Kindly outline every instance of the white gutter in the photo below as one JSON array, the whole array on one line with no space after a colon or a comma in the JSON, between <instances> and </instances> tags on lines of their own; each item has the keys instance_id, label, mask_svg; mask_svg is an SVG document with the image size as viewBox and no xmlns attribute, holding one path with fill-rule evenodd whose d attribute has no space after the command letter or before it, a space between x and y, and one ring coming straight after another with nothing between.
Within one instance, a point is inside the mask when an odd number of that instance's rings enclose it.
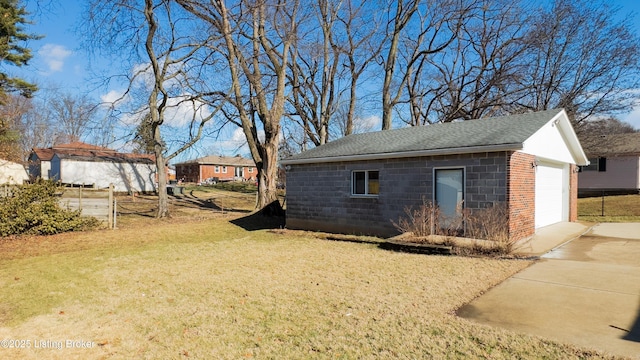
<instances>
[{"instance_id":1,"label":"white gutter","mask_svg":"<svg viewBox=\"0 0 640 360\"><path fill-rule=\"evenodd\" d=\"M307 164L316 163L347 162L384 159L406 158L442 155L465 154L484 152L514 151L523 149L523 143L511 143L513 144L491 145L440 149L399 152L369 154L351 155L302 159L282 160L279 162L283 165Z\"/></svg>"}]
</instances>

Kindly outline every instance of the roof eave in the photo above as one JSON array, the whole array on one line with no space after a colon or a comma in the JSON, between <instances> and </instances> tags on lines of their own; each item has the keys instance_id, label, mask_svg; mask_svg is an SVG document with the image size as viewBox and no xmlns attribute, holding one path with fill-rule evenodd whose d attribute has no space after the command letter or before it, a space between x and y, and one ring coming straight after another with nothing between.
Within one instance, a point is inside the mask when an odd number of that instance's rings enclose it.
<instances>
[{"instance_id":1,"label":"roof eave","mask_svg":"<svg viewBox=\"0 0 640 360\"><path fill-rule=\"evenodd\" d=\"M281 165L290 165L320 163L347 162L387 159L405 158L442 155L464 154L486 152L513 151L522 150L524 144L520 143L512 143L508 144L492 145L438 149L384 153L365 154L315 158L303 159L286 159L281 161Z\"/></svg>"}]
</instances>

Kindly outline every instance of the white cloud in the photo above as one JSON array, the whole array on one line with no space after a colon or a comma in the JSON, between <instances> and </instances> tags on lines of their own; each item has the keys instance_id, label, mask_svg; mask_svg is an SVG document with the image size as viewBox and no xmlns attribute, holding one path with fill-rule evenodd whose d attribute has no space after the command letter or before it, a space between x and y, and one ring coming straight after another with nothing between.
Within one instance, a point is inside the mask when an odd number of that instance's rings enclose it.
<instances>
[{"instance_id":1,"label":"white cloud","mask_svg":"<svg viewBox=\"0 0 640 360\"><path fill-rule=\"evenodd\" d=\"M381 127L382 121L380 117L376 115L372 115L362 118L356 118L354 122L354 126L355 128L354 133L364 133L374 131Z\"/></svg>"},{"instance_id":2,"label":"white cloud","mask_svg":"<svg viewBox=\"0 0 640 360\"><path fill-rule=\"evenodd\" d=\"M622 118L623 121L628 123L635 127L635 128L640 130L640 104L638 104L638 105L634 107L632 111Z\"/></svg>"},{"instance_id":3,"label":"white cloud","mask_svg":"<svg viewBox=\"0 0 640 360\"><path fill-rule=\"evenodd\" d=\"M103 95L100 97L102 102L108 106L114 106L123 102L127 102L127 98L125 94L124 96L124 91L114 90L112 90L107 93Z\"/></svg>"},{"instance_id":4,"label":"white cloud","mask_svg":"<svg viewBox=\"0 0 640 360\"><path fill-rule=\"evenodd\" d=\"M61 45L51 44L46 44L37 52L43 59L43 60L48 67L49 73L58 72L62 71L66 59L71 55L72 55L72 51Z\"/></svg>"}]
</instances>

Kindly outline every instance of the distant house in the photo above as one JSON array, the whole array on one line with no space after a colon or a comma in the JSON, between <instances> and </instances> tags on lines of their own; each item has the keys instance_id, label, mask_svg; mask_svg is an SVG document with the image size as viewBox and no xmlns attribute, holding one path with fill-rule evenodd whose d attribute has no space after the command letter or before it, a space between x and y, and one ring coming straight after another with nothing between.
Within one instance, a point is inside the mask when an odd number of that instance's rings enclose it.
<instances>
[{"instance_id":1,"label":"distant house","mask_svg":"<svg viewBox=\"0 0 640 360\"><path fill-rule=\"evenodd\" d=\"M175 164L176 174L176 179L186 182L201 183L212 179L218 181L242 181L255 180L257 177L257 169L255 164L252 160L239 156L229 157L212 155L180 163Z\"/></svg>"},{"instance_id":2,"label":"distant house","mask_svg":"<svg viewBox=\"0 0 640 360\"><path fill-rule=\"evenodd\" d=\"M38 177L58 181L66 185L105 188L113 183L115 191L122 192L151 192L156 190L156 175L155 160L154 155L121 153L111 149L78 142L68 144L58 145L45 149L33 149L29 159L30 176L34 179Z\"/></svg>"},{"instance_id":3,"label":"distant house","mask_svg":"<svg viewBox=\"0 0 640 360\"><path fill-rule=\"evenodd\" d=\"M287 170L287 203L286 226L295 229L390 236L399 232L391 223L406 215L405 209L422 205L423 198L437 205L441 213L449 217L459 216L461 209L472 211L503 204L508 214L509 238L516 240L534 235L536 229L560 222L577 220L577 165L587 165L588 161L564 110L558 109L533 113L350 135L280 161Z\"/></svg>"},{"instance_id":4,"label":"distant house","mask_svg":"<svg viewBox=\"0 0 640 360\"><path fill-rule=\"evenodd\" d=\"M581 167L579 175L579 195L599 194L603 191L611 193L640 193L640 132L632 133L609 135L604 136L592 144L585 150L590 161L590 165Z\"/></svg>"},{"instance_id":5,"label":"distant house","mask_svg":"<svg viewBox=\"0 0 640 360\"><path fill-rule=\"evenodd\" d=\"M24 182L29 180L26 169L23 165L13 162L1 159L0 160L0 184L23 184Z\"/></svg>"}]
</instances>

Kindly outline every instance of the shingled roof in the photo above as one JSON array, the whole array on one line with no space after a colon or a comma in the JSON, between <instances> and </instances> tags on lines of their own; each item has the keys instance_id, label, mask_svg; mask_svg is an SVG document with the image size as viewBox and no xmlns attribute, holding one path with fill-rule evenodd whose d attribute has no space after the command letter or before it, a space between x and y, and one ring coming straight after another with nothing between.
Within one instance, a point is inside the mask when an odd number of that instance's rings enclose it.
<instances>
[{"instance_id":1,"label":"shingled roof","mask_svg":"<svg viewBox=\"0 0 640 360\"><path fill-rule=\"evenodd\" d=\"M636 156L640 156L640 132L636 132L634 133L629 133L606 135L600 137L596 139L591 139L585 147L585 150L590 157L597 157Z\"/></svg>"},{"instance_id":2,"label":"shingled roof","mask_svg":"<svg viewBox=\"0 0 640 360\"><path fill-rule=\"evenodd\" d=\"M531 113L458 122L446 123L351 135L290 157L282 161L283 164L308 163L332 161L349 160L379 157L405 157L413 154L418 155L430 155L509 150L518 150L522 148L524 142L542 127L564 110L555 109Z\"/></svg>"},{"instance_id":3,"label":"shingled roof","mask_svg":"<svg viewBox=\"0 0 640 360\"><path fill-rule=\"evenodd\" d=\"M52 148L45 148L33 149L31 153L35 154L40 161L51 161L55 155L62 159L71 159L79 161L104 161L117 162L146 163L153 164L155 161L155 156L151 154L142 154L120 153L115 150L104 147L97 146L80 142L72 142L74 143L54 145Z\"/></svg>"},{"instance_id":4,"label":"shingled roof","mask_svg":"<svg viewBox=\"0 0 640 360\"><path fill-rule=\"evenodd\" d=\"M205 165L231 166L241 166L252 167L256 166L253 160L249 159L239 156L235 156L231 157L223 156L212 155L183 162L175 165L184 164L193 164L193 163Z\"/></svg>"}]
</instances>

